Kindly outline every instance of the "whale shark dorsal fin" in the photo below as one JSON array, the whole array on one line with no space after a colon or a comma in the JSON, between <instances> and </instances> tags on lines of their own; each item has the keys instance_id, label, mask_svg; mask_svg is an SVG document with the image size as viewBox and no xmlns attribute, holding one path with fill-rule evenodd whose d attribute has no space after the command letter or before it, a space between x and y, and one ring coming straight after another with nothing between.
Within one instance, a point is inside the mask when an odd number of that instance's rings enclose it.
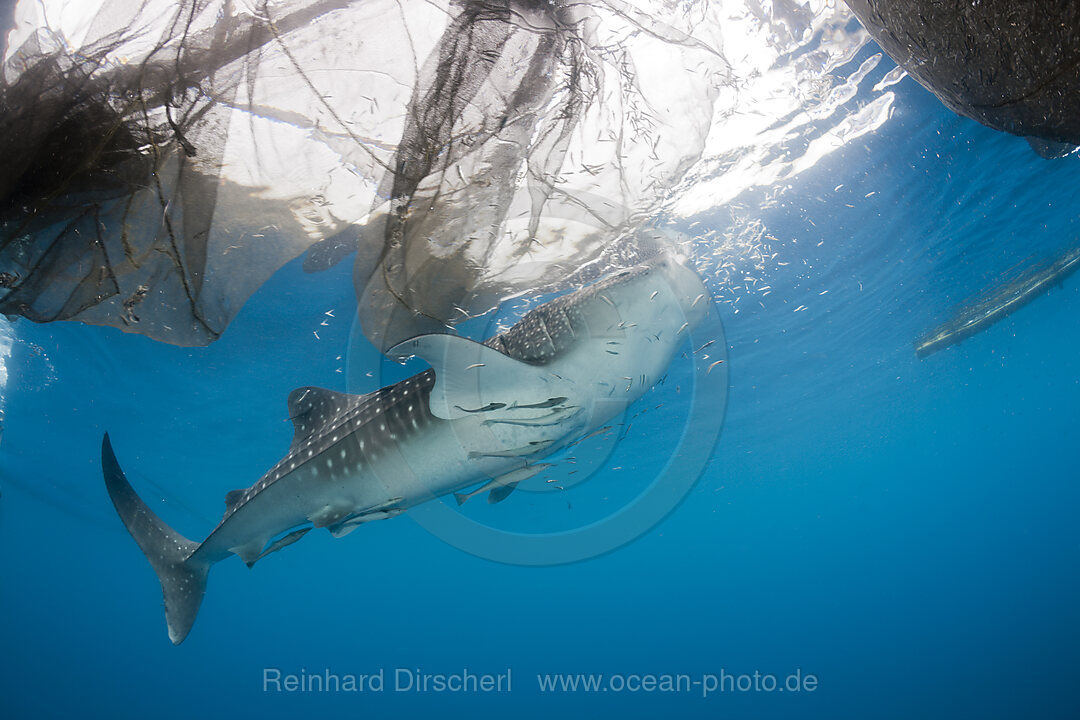
<instances>
[{"instance_id":1,"label":"whale shark dorsal fin","mask_svg":"<svg viewBox=\"0 0 1080 720\"><path fill-rule=\"evenodd\" d=\"M226 506L222 522L230 515L236 508L243 498L245 491L244 489L236 489L226 493L225 498L225 506Z\"/></svg>"},{"instance_id":2,"label":"whale shark dorsal fin","mask_svg":"<svg viewBox=\"0 0 1080 720\"><path fill-rule=\"evenodd\" d=\"M418 356L430 364L435 371L436 381L430 393L430 408L433 415L444 420L452 420L506 407L542 404L554 398L568 396L569 383L543 366L532 365L512 358L484 345L462 337L445 334L434 334L420 336L396 345L387 352L392 357Z\"/></svg>"},{"instance_id":3,"label":"whale shark dorsal fin","mask_svg":"<svg viewBox=\"0 0 1080 720\"><path fill-rule=\"evenodd\" d=\"M293 449L317 431L336 421L358 406L366 396L348 394L311 386L294 389L290 394L287 403L289 416L294 425L294 434L291 445Z\"/></svg>"},{"instance_id":4,"label":"whale shark dorsal fin","mask_svg":"<svg viewBox=\"0 0 1080 720\"><path fill-rule=\"evenodd\" d=\"M240 501L244 494L245 490L243 489L238 489L227 492L225 496L226 512L231 511Z\"/></svg>"}]
</instances>

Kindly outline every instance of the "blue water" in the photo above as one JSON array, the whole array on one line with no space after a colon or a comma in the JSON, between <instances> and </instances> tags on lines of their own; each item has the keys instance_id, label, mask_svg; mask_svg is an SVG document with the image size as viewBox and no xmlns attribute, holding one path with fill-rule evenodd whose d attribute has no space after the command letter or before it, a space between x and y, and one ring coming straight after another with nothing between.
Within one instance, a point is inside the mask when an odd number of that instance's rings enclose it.
<instances>
[{"instance_id":1,"label":"blue water","mask_svg":"<svg viewBox=\"0 0 1080 720\"><path fill-rule=\"evenodd\" d=\"M920 362L911 340L1021 261L1077 243L1080 159L1041 160L1022 141L955 117L909 79L898 85L895 115L884 127L820 161L760 214L781 262L765 271L773 292L718 304L729 352L730 390L723 433L706 471L679 507L651 531L621 549L581 563L537 568L494 563L452 548L406 517L368 524L340 541L319 532L248 570L233 560L216 567L194 632L179 648L167 642L158 582L116 517L101 482L99 442L107 429L129 478L153 507L183 534L201 539L219 518L225 491L249 485L283 454L290 436L284 397L302 384L363 391L365 353L350 348L352 293L349 267L310 277L292 263L264 286L219 342L206 349L173 348L109 329L17 322L0 456L0 649L0 713L5 717L424 717L509 717L952 718L1079 717L1075 680L1080 666L1080 539L1075 518L1080 505L1080 281L1074 278L983 333ZM524 494L471 512L551 518L552 527L569 526L607 482L613 495L680 438L682 417L674 381L645 398L664 407L635 422L606 471L564 494ZM692 680L756 673L816 679L800 692L654 691L540 692L537 674L685 675ZM394 692L395 669L511 675L511 692ZM267 667L288 673L385 674L383 692L264 692ZM721 223L720 209L677 225Z\"/></svg>"}]
</instances>

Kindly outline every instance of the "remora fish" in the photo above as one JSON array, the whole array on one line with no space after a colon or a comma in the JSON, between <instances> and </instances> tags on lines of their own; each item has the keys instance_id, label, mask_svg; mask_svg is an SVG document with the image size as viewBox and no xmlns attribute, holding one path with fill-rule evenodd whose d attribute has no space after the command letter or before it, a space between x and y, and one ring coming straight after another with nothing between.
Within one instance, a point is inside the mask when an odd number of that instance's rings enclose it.
<instances>
[{"instance_id":1,"label":"remora fish","mask_svg":"<svg viewBox=\"0 0 1080 720\"><path fill-rule=\"evenodd\" d=\"M697 303L705 289L695 273L666 251L645 263L537 307L507 331L480 344L452 335L426 335L404 342L390 352L398 356L419 355L433 368L367 395L351 395L310 387L293 390L287 404L296 429L288 454L251 487L227 493L224 518L202 543L191 542L170 528L142 502L121 471L106 433L101 456L105 483L117 512L157 573L162 587L169 637L177 645L188 635L202 601L211 565L236 554L248 565L301 539L310 529L325 527L337 538L368 521L395 516L414 505L488 480L491 502L498 502L540 468L533 463L596 428L638 399L664 372L687 333L702 321L709 303Z\"/></svg>"},{"instance_id":2,"label":"remora fish","mask_svg":"<svg viewBox=\"0 0 1080 720\"><path fill-rule=\"evenodd\" d=\"M944 348L957 343L987 328L1030 302L1055 285L1060 283L1080 266L1080 248L1072 248L1061 253L1052 259L1038 264L1026 270L1014 279L990 290L979 299L965 305L956 311L953 318L925 333L914 341L916 355L921 359Z\"/></svg>"}]
</instances>

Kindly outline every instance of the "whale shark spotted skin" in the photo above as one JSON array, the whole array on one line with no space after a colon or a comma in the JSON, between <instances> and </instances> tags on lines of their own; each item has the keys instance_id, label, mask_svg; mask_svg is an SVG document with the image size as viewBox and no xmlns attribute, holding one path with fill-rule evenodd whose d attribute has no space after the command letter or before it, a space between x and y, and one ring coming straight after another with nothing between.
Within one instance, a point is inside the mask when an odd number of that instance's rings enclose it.
<instances>
[{"instance_id":1,"label":"whale shark spotted skin","mask_svg":"<svg viewBox=\"0 0 1080 720\"><path fill-rule=\"evenodd\" d=\"M169 636L178 645L188 634L201 604L210 566L234 554L249 565L301 539L312 528L325 528L339 538L365 522L396 516L416 504L455 492L459 504L476 493L459 492L481 482L490 502L501 502L523 480L548 467L538 461L592 431L636 401L663 375L675 352L704 317L708 304L700 278L673 254L665 251L647 262L550 301L530 311L511 328L481 344L453 335L425 335L407 341L390 350L395 357L420 356L432 368L366 395L351 395L313 387L298 388L287 399L295 431L288 453L250 488L228 492L224 517L201 544L175 533L142 502L121 471L107 433L103 440L102 461L105 484L120 517L156 571L162 585Z\"/></svg>"}]
</instances>

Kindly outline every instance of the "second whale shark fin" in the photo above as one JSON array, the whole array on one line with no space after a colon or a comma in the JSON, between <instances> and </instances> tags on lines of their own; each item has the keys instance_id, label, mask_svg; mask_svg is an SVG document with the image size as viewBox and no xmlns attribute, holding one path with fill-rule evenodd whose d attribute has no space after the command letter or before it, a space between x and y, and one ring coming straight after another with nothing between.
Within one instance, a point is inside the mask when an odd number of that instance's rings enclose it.
<instances>
[{"instance_id":1,"label":"second whale shark fin","mask_svg":"<svg viewBox=\"0 0 1080 720\"><path fill-rule=\"evenodd\" d=\"M317 387L308 386L295 389L290 394L287 401L289 416L294 425L294 435L290 446L294 449L317 431L342 418L361 404L367 396L342 393Z\"/></svg>"},{"instance_id":2,"label":"second whale shark fin","mask_svg":"<svg viewBox=\"0 0 1080 720\"><path fill-rule=\"evenodd\" d=\"M564 398L569 395L569 383L546 368L516 360L485 345L457 336L445 334L434 334L420 336L396 345L387 352L392 357L418 356L430 364L435 371L436 381L430 396L430 408L433 415L445 420L481 415L507 407L544 404L553 398Z\"/></svg>"}]
</instances>

